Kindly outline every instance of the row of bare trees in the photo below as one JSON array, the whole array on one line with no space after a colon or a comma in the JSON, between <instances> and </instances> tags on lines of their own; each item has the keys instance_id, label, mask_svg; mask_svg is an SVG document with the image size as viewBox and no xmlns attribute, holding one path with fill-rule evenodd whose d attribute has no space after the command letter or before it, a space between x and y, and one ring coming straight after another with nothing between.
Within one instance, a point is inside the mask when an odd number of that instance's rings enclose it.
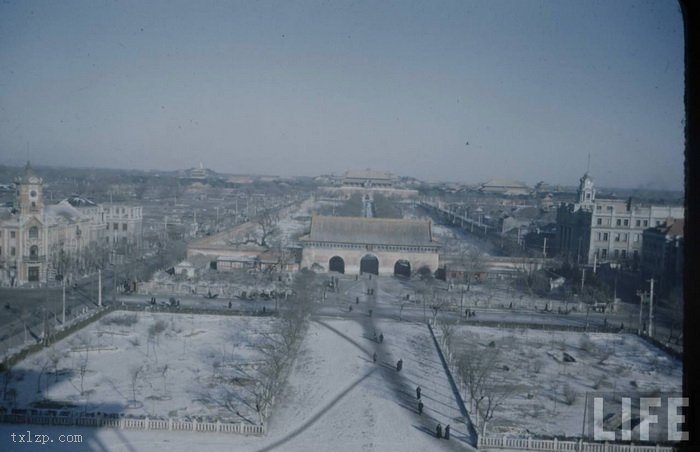
<instances>
[{"instance_id":1,"label":"row of bare trees","mask_svg":"<svg viewBox=\"0 0 700 452\"><path fill-rule=\"evenodd\" d=\"M254 390L256 408L261 424L265 418L268 409L284 385L285 378L296 355L307 328L314 301L318 296L320 284L314 272L303 270L297 274L292 284L292 296L279 306L276 331L263 335L261 343L257 347L263 357L257 369L257 383Z\"/></svg>"},{"instance_id":2,"label":"row of bare trees","mask_svg":"<svg viewBox=\"0 0 700 452\"><path fill-rule=\"evenodd\" d=\"M464 386L469 399L469 411L472 417L472 421L483 437L486 433L487 426L494 417L498 409L512 396L519 390L518 386L506 380L503 375L499 348L481 344L474 340L467 342L464 338L455 336L455 324L448 321L440 322L440 329L443 341L448 350L456 352L451 357L454 365L454 369Z\"/></svg>"}]
</instances>

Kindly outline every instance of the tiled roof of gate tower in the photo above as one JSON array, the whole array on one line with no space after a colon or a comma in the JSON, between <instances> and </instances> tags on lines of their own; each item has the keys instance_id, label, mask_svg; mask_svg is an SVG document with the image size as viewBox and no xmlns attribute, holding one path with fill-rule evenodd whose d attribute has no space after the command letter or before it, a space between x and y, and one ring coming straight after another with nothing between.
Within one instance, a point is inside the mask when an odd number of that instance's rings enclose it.
<instances>
[{"instance_id":1,"label":"tiled roof of gate tower","mask_svg":"<svg viewBox=\"0 0 700 452\"><path fill-rule=\"evenodd\" d=\"M344 243L398 245L403 246L435 246L439 244L432 239L431 222L427 220L411 220L355 217L321 216L314 215L311 220L311 226L309 234L301 238L301 241L332 242Z\"/></svg>"}]
</instances>

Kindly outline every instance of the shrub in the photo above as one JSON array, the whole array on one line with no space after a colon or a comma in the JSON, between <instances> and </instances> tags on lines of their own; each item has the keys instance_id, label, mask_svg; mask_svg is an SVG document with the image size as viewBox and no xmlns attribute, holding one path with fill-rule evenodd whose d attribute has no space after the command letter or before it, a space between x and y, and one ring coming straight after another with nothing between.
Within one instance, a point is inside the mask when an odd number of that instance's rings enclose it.
<instances>
[{"instance_id":1,"label":"shrub","mask_svg":"<svg viewBox=\"0 0 700 452\"><path fill-rule=\"evenodd\" d=\"M138 315L135 313L125 313L123 314L113 315L104 317L99 321L103 324L106 325L131 326L138 322Z\"/></svg>"},{"instance_id":2,"label":"shrub","mask_svg":"<svg viewBox=\"0 0 700 452\"><path fill-rule=\"evenodd\" d=\"M564 400L564 402L568 405L572 405L576 400L578 395L572 387L567 383L566 383L563 388L562 393Z\"/></svg>"}]
</instances>

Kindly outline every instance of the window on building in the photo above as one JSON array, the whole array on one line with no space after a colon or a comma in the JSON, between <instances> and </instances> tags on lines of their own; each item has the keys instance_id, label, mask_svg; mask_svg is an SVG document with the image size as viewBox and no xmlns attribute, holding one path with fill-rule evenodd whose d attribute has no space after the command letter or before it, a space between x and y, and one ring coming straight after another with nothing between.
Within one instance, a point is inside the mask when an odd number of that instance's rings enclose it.
<instances>
[{"instance_id":1,"label":"window on building","mask_svg":"<svg viewBox=\"0 0 700 452\"><path fill-rule=\"evenodd\" d=\"M621 257L622 259L626 259L626 250L621 250Z\"/></svg>"},{"instance_id":2,"label":"window on building","mask_svg":"<svg viewBox=\"0 0 700 452\"><path fill-rule=\"evenodd\" d=\"M591 199L591 194L587 192L586 195L586 199L589 200Z\"/></svg>"},{"instance_id":3,"label":"window on building","mask_svg":"<svg viewBox=\"0 0 700 452\"><path fill-rule=\"evenodd\" d=\"M598 205L597 207L596 205L596 210L598 211L602 210L602 206Z\"/></svg>"},{"instance_id":4,"label":"window on building","mask_svg":"<svg viewBox=\"0 0 700 452\"><path fill-rule=\"evenodd\" d=\"M16 236L16 231L10 231L10 238L14 239Z\"/></svg>"},{"instance_id":5,"label":"window on building","mask_svg":"<svg viewBox=\"0 0 700 452\"><path fill-rule=\"evenodd\" d=\"M634 250L633 253L633 257L636 261L637 258L638 260L639 254L637 250Z\"/></svg>"},{"instance_id":6,"label":"window on building","mask_svg":"<svg viewBox=\"0 0 700 452\"><path fill-rule=\"evenodd\" d=\"M603 239L604 241L608 241L608 233L603 233Z\"/></svg>"},{"instance_id":7,"label":"window on building","mask_svg":"<svg viewBox=\"0 0 700 452\"><path fill-rule=\"evenodd\" d=\"M601 255L603 259L607 258L607 249L602 249L601 251Z\"/></svg>"},{"instance_id":8,"label":"window on building","mask_svg":"<svg viewBox=\"0 0 700 452\"><path fill-rule=\"evenodd\" d=\"M628 219L624 219L623 224L624 226L628 226L629 225L629 221Z\"/></svg>"},{"instance_id":9,"label":"window on building","mask_svg":"<svg viewBox=\"0 0 700 452\"><path fill-rule=\"evenodd\" d=\"M640 235L638 234L633 234L633 241L635 242L639 242L639 239Z\"/></svg>"},{"instance_id":10,"label":"window on building","mask_svg":"<svg viewBox=\"0 0 700 452\"><path fill-rule=\"evenodd\" d=\"M613 210L613 206L606 206L606 208L608 211L612 211Z\"/></svg>"},{"instance_id":11,"label":"window on building","mask_svg":"<svg viewBox=\"0 0 700 452\"><path fill-rule=\"evenodd\" d=\"M648 226L648 220L643 220L643 226L646 227Z\"/></svg>"},{"instance_id":12,"label":"window on building","mask_svg":"<svg viewBox=\"0 0 700 452\"><path fill-rule=\"evenodd\" d=\"M37 226L33 226L29 228L29 238L32 239L38 239L39 234L38 232L38 228Z\"/></svg>"},{"instance_id":13,"label":"window on building","mask_svg":"<svg viewBox=\"0 0 700 452\"><path fill-rule=\"evenodd\" d=\"M15 247L11 247L10 251L10 255L12 256L16 256L16 249Z\"/></svg>"},{"instance_id":14,"label":"window on building","mask_svg":"<svg viewBox=\"0 0 700 452\"><path fill-rule=\"evenodd\" d=\"M34 260L38 259L38 247L35 245L34 245L30 247L30 259Z\"/></svg>"},{"instance_id":15,"label":"window on building","mask_svg":"<svg viewBox=\"0 0 700 452\"><path fill-rule=\"evenodd\" d=\"M597 218L597 225L602 225L602 218Z\"/></svg>"},{"instance_id":16,"label":"window on building","mask_svg":"<svg viewBox=\"0 0 700 452\"><path fill-rule=\"evenodd\" d=\"M106 225L106 229L109 230L110 229L109 224L108 222Z\"/></svg>"},{"instance_id":17,"label":"window on building","mask_svg":"<svg viewBox=\"0 0 700 452\"><path fill-rule=\"evenodd\" d=\"M122 230L125 231L127 230L127 223L123 223L122 226Z\"/></svg>"},{"instance_id":18,"label":"window on building","mask_svg":"<svg viewBox=\"0 0 700 452\"><path fill-rule=\"evenodd\" d=\"M621 226L621 219L617 219L616 222L616 224L617 226Z\"/></svg>"},{"instance_id":19,"label":"window on building","mask_svg":"<svg viewBox=\"0 0 700 452\"><path fill-rule=\"evenodd\" d=\"M627 242L627 233L622 233L621 235L621 239L623 242Z\"/></svg>"},{"instance_id":20,"label":"window on building","mask_svg":"<svg viewBox=\"0 0 700 452\"><path fill-rule=\"evenodd\" d=\"M640 220L636 220L635 225L637 226L635 227L639 227L641 226L641 222Z\"/></svg>"},{"instance_id":21,"label":"window on building","mask_svg":"<svg viewBox=\"0 0 700 452\"><path fill-rule=\"evenodd\" d=\"M619 257L619 250L615 249L613 252L613 255L614 259L618 259Z\"/></svg>"},{"instance_id":22,"label":"window on building","mask_svg":"<svg viewBox=\"0 0 700 452\"><path fill-rule=\"evenodd\" d=\"M610 218L606 218L606 223L605 221L606 226L610 226L611 224L611 220Z\"/></svg>"},{"instance_id":23,"label":"window on building","mask_svg":"<svg viewBox=\"0 0 700 452\"><path fill-rule=\"evenodd\" d=\"M0 257L2 254L2 248L0 245Z\"/></svg>"},{"instance_id":24,"label":"window on building","mask_svg":"<svg viewBox=\"0 0 700 452\"><path fill-rule=\"evenodd\" d=\"M118 231L118 228L119 224L117 223L113 223L113 229L114 231Z\"/></svg>"},{"instance_id":25,"label":"window on building","mask_svg":"<svg viewBox=\"0 0 700 452\"><path fill-rule=\"evenodd\" d=\"M600 241L602 239L602 235L599 231L597 234L596 232L596 240Z\"/></svg>"},{"instance_id":26,"label":"window on building","mask_svg":"<svg viewBox=\"0 0 700 452\"><path fill-rule=\"evenodd\" d=\"M39 267L34 266L28 268L28 280L31 282L38 282L39 280Z\"/></svg>"},{"instance_id":27,"label":"window on building","mask_svg":"<svg viewBox=\"0 0 700 452\"><path fill-rule=\"evenodd\" d=\"M620 235L619 233L615 233L614 236L614 241L619 242L620 240Z\"/></svg>"},{"instance_id":28,"label":"window on building","mask_svg":"<svg viewBox=\"0 0 700 452\"><path fill-rule=\"evenodd\" d=\"M656 226L661 226L662 222L660 220L656 220Z\"/></svg>"}]
</instances>

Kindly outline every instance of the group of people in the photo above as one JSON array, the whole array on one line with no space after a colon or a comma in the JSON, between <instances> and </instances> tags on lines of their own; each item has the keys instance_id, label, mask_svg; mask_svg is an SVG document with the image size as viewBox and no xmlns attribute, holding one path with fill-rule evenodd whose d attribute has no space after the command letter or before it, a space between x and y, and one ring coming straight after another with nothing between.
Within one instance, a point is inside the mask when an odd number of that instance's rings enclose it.
<instances>
[{"instance_id":1,"label":"group of people","mask_svg":"<svg viewBox=\"0 0 700 452\"><path fill-rule=\"evenodd\" d=\"M450 424L446 425L443 432L442 424L438 423L436 427L436 438L443 438L449 440L450 434ZM418 401L418 414L422 415L424 407L421 397L422 390L420 386L416 386L416 397Z\"/></svg>"},{"instance_id":2,"label":"group of people","mask_svg":"<svg viewBox=\"0 0 700 452\"><path fill-rule=\"evenodd\" d=\"M465 311L465 315L469 318L474 317L476 316L476 312L470 309L466 309Z\"/></svg>"},{"instance_id":3,"label":"group of people","mask_svg":"<svg viewBox=\"0 0 700 452\"><path fill-rule=\"evenodd\" d=\"M437 423L439 424L436 427L436 437L439 438L443 438L447 440L449 440L450 434L450 427L449 423L445 428L443 434L443 430L441 424Z\"/></svg>"}]
</instances>

